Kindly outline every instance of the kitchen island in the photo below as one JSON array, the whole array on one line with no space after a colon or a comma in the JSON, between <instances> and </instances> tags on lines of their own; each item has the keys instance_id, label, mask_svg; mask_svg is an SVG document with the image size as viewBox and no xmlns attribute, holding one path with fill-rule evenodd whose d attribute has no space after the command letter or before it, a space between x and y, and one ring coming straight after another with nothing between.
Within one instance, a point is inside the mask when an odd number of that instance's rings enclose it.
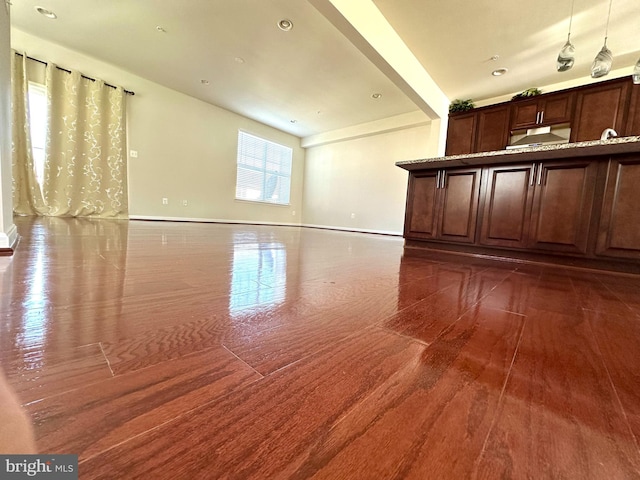
<instances>
[{"instance_id":1,"label":"kitchen island","mask_svg":"<svg viewBox=\"0 0 640 480\"><path fill-rule=\"evenodd\" d=\"M432 250L526 262L540 262L640 274L640 135L601 141L591 141L397 162L397 166L409 171L404 231L406 254L418 254Z\"/></svg>"}]
</instances>

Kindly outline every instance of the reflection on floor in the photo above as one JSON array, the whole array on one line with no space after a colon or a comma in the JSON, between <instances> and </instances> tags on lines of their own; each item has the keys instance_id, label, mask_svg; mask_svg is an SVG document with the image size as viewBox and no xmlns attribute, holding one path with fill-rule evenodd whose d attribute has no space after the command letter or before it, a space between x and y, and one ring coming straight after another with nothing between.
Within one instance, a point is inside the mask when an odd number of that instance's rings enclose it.
<instances>
[{"instance_id":1,"label":"reflection on floor","mask_svg":"<svg viewBox=\"0 0 640 480\"><path fill-rule=\"evenodd\" d=\"M300 228L158 222L20 218L16 220L22 238L14 257L0 259L1 285L0 361L35 424L41 452L80 454L80 478L175 479L251 478L448 479L481 478L640 478L640 278L548 267L485 263L461 257L404 257L401 238Z\"/></svg>"}]
</instances>

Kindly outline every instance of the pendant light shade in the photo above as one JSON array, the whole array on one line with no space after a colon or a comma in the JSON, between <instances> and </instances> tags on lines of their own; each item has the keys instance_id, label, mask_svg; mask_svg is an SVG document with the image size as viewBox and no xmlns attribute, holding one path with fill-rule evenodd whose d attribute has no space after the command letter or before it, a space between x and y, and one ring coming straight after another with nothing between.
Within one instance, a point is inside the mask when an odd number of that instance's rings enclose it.
<instances>
[{"instance_id":1,"label":"pendant light shade","mask_svg":"<svg viewBox=\"0 0 640 480\"><path fill-rule=\"evenodd\" d=\"M605 43L600 51L596 56L591 67L591 78L599 78L605 76L610 72L612 65L612 53L607 47L605 38Z\"/></svg>"},{"instance_id":2,"label":"pendant light shade","mask_svg":"<svg viewBox=\"0 0 640 480\"><path fill-rule=\"evenodd\" d=\"M575 0L572 0L570 20L569 26L569 30L566 43L562 48L558 55L557 59L557 63L556 67L558 72L563 72L571 69L574 64L575 60L575 48L570 40L571 30Z\"/></svg>"},{"instance_id":3,"label":"pendant light shade","mask_svg":"<svg viewBox=\"0 0 640 480\"><path fill-rule=\"evenodd\" d=\"M567 39L567 41L559 53L557 59L557 72L563 72L571 69L574 64L575 60L575 48L570 41L570 33Z\"/></svg>"},{"instance_id":4,"label":"pendant light shade","mask_svg":"<svg viewBox=\"0 0 640 480\"><path fill-rule=\"evenodd\" d=\"M593 61L591 68L591 78L599 78L608 74L611 70L613 57L612 58L612 53L607 47L608 30L611 12L612 0L610 0L609 10L607 18L604 43L602 48Z\"/></svg>"},{"instance_id":5,"label":"pendant light shade","mask_svg":"<svg viewBox=\"0 0 640 480\"><path fill-rule=\"evenodd\" d=\"M636 63L633 71L632 78L634 84L640 84L640 59L638 59L637 63Z\"/></svg>"}]
</instances>

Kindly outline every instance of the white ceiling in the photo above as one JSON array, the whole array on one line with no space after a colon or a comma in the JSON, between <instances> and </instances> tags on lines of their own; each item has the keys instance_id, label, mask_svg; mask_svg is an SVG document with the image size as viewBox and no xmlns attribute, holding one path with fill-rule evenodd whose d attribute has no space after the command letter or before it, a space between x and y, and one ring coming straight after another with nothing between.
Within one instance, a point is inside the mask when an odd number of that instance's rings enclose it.
<instances>
[{"instance_id":1,"label":"white ceiling","mask_svg":"<svg viewBox=\"0 0 640 480\"><path fill-rule=\"evenodd\" d=\"M166 86L302 137L414 112L419 108L402 79L379 70L369 49L362 49L362 42L351 42L333 17L330 22L313 6L330 0L170 0L12 0L11 19L13 27L89 55ZM479 100L513 93L529 88L587 76L591 62L603 43L609 0L576 0L571 39L578 50L575 68L559 75L555 70L555 57L566 39L572 0L502 1L478 0L350 0L378 8L406 46L449 99L468 98ZM640 0L613 0L608 46L614 52L614 69L628 68L628 74L640 55ZM55 12L59 18L50 21L35 11L36 4ZM278 29L277 22L283 18L292 20L295 26L288 33ZM499 66L510 69L504 77L491 77L490 72ZM372 93L382 93L380 100L371 99ZM494 54L501 57L495 61L489 60Z\"/></svg>"}]
</instances>

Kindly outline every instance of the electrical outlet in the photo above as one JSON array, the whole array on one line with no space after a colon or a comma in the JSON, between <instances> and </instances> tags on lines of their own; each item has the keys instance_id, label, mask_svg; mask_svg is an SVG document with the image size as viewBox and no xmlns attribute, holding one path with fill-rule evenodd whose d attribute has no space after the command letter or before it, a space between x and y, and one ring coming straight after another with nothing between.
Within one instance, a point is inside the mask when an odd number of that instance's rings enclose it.
<instances>
[{"instance_id":1,"label":"electrical outlet","mask_svg":"<svg viewBox=\"0 0 640 480\"><path fill-rule=\"evenodd\" d=\"M294 209L292 212L292 216L295 216L296 215L296 211Z\"/></svg>"},{"instance_id":2,"label":"electrical outlet","mask_svg":"<svg viewBox=\"0 0 640 480\"><path fill-rule=\"evenodd\" d=\"M136 150L130 150L130 157L133 158L137 158L138 156L138 151Z\"/></svg>"},{"instance_id":3,"label":"electrical outlet","mask_svg":"<svg viewBox=\"0 0 640 480\"><path fill-rule=\"evenodd\" d=\"M168 198L164 197L162 199L162 204L164 205L168 205L169 201L168 203Z\"/></svg>"},{"instance_id":4,"label":"electrical outlet","mask_svg":"<svg viewBox=\"0 0 640 480\"><path fill-rule=\"evenodd\" d=\"M355 213L351 213L351 219L355 219L356 215Z\"/></svg>"},{"instance_id":5,"label":"electrical outlet","mask_svg":"<svg viewBox=\"0 0 640 480\"><path fill-rule=\"evenodd\" d=\"M183 200L182 203L184 207L188 206L188 202L187 200Z\"/></svg>"}]
</instances>

